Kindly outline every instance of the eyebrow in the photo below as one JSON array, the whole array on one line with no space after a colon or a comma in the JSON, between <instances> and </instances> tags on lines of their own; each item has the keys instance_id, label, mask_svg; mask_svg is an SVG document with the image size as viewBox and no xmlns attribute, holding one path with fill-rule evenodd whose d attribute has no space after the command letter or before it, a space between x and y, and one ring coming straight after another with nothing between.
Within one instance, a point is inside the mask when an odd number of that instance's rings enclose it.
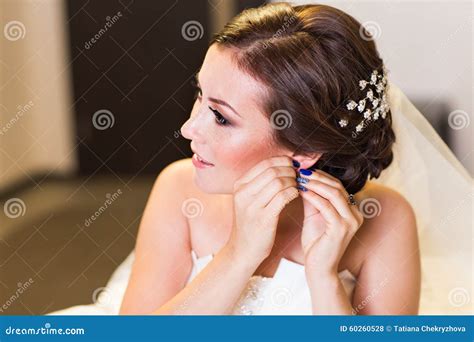
<instances>
[{"instance_id":1,"label":"eyebrow","mask_svg":"<svg viewBox=\"0 0 474 342\"><path fill-rule=\"evenodd\" d=\"M223 100L210 97L208 97L209 100L215 103L219 104L228 108L234 112L237 116L241 117L241 115L229 104ZM198 86L200 87L199 77L199 73L198 71L195 75L195 80Z\"/></svg>"}]
</instances>

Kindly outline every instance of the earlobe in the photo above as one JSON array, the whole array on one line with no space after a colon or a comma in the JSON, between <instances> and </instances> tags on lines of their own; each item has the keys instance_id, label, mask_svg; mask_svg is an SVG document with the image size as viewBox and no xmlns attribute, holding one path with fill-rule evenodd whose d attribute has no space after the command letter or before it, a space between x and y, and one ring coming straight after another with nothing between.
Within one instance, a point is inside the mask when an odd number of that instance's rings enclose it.
<instances>
[{"instance_id":1,"label":"earlobe","mask_svg":"<svg viewBox=\"0 0 474 342\"><path fill-rule=\"evenodd\" d=\"M298 168L301 169L308 169L312 167L320 158L323 155L320 153L315 153L311 155L297 155L293 154L291 157L293 160L293 165ZM298 166L295 165L297 164Z\"/></svg>"}]
</instances>

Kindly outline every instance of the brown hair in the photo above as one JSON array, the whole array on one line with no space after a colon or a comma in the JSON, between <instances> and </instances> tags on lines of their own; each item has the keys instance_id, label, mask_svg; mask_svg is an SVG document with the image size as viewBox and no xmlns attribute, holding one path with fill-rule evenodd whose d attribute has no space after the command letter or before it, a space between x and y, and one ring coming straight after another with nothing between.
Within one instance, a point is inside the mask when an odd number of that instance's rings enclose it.
<instances>
[{"instance_id":1,"label":"brown hair","mask_svg":"<svg viewBox=\"0 0 474 342\"><path fill-rule=\"evenodd\" d=\"M395 138L391 125L391 114L389 110L385 119L372 120L360 133L355 134L355 126L361 122L362 114L345 108L349 99L361 99L365 97L359 86L359 80L369 79L373 70L383 71L383 63L369 32L353 17L333 7L318 4L296 6L286 3L273 3L256 8L246 9L234 18L211 40L210 45L216 43L221 46L235 49L235 61L240 68L265 85L268 91L264 103L266 113L286 112L291 114L289 127L274 130L275 142L293 151L304 154L323 153L314 166L339 178L349 193L355 193L362 189L368 178L378 178L382 170L391 164L393 157L392 148ZM337 123L342 119L349 121L344 129Z\"/></svg>"}]
</instances>

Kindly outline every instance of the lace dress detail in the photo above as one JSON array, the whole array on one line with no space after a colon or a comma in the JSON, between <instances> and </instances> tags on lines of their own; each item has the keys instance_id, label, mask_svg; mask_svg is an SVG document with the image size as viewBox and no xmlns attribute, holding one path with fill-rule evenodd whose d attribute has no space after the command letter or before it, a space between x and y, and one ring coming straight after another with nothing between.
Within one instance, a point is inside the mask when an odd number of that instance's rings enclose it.
<instances>
[{"instance_id":1,"label":"lace dress detail","mask_svg":"<svg viewBox=\"0 0 474 342\"><path fill-rule=\"evenodd\" d=\"M264 303L264 297L263 293L269 285L271 279L265 277L259 276L254 276L250 278L246 288L237 302L233 310L232 314L237 315L251 315L255 312L261 309Z\"/></svg>"},{"instance_id":2,"label":"lace dress detail","mask_svg":"<svg viewBox=\"0 0 474 342\"><path fill-rule=\"evenodd\" d=\"M255 275L250 278L245 288L236 303L232 311L233 315L312 315L312 306L310 294L304 270L304 266L284 258L282 258L273 277L271 278ZM213 259L213 255L198 257L194 251L192 251L193 267L187 282L188 283ZM340 272L339 275L345 290L351 300L356 279L347 269Z\"/></svg>"}]
</instances>

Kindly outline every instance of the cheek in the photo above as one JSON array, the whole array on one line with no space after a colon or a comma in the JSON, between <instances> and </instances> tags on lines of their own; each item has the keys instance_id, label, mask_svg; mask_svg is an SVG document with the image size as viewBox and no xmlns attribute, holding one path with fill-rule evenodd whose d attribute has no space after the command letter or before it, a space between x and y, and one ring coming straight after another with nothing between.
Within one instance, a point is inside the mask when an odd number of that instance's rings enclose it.
<instances>
[{"instance_id":1,"label":"cheek","mask_svg":"<svg viewBox=\"0 0 474 342\"><path fill-rule=\"evenodd\" d=\"M266 139L260 133L259 135L233 138L225 137L217 144L215 152L216 160L219 164L219 168L222 173L223 178L233 186L233 183L249 170L261 161L275 155L273 150L269 146Z\"/></svg>"}]
</instances>

